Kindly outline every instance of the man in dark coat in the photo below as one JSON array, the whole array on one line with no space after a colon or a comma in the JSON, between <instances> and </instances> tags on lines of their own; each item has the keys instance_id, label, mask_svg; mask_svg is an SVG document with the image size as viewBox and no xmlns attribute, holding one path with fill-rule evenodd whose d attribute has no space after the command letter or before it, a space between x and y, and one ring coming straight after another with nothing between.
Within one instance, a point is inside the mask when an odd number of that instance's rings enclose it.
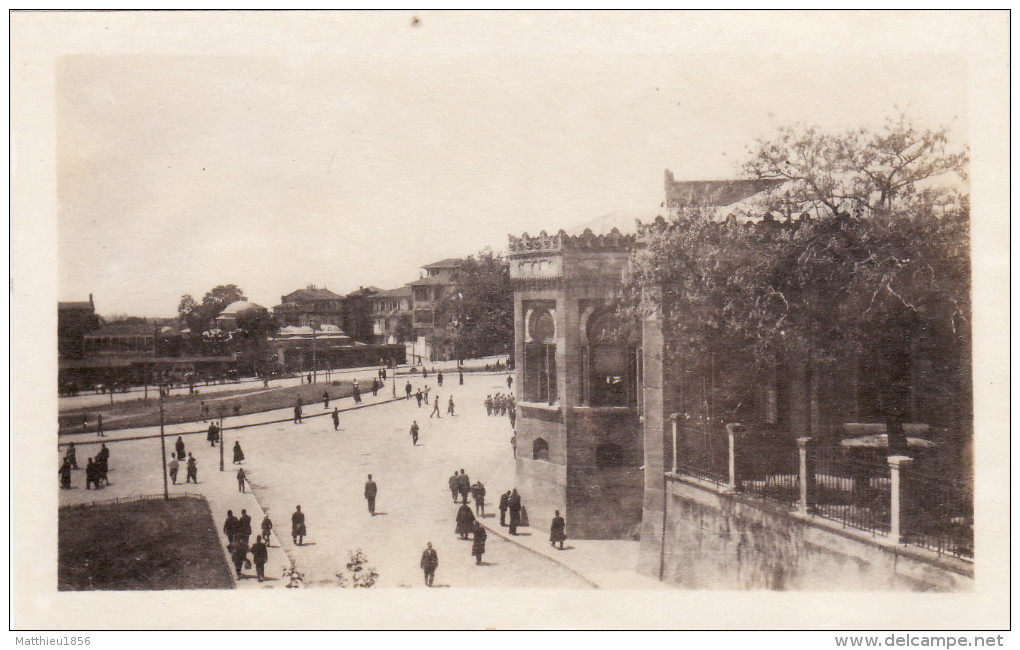
<instances>
[{"instance_id":1,"label":"man in dark coat","mask_svg":"<svg viewBox=\"0 0 1020 650\"><path fill-rule=\"evenodd\" d=\"M234 516L232 510L228 510L227 517L224 524L223 531L229 543L233 543L235 537L237 533L239 522L238 518Z\"/></svg>"},{"instance_id":2,"label":"man in dark coat","mask_svg":"<svg viewBox=\"0 0 1020 650\"><path fill-rule=\"evenodd\" d=\"M417 401L418 408L421 408L423 398L423 394L420 388L419 388L415 394L415 398Z\"/></svg>"},{"instance_id":3,"label":"man in dark coat","mask_svg":"<svg viewBox=\"0 0 1020 650\"><path fill-rule=\"evenodd\" d=\"M337 431L339 426L339 418L338 409L335 407L332 413L332 418L333 422L334 430Z\"/></svg>"},{"instance_id":4,"label":"man in dark coat","mask_svg":"<svg viewBox=\"0 0 1020 650\"><path fill-rule=\"evenodd\" d=\"M237 525L235 531L235 539L240 539L246 547L252 532L251 523L251 518L247 513L245 509L242 509L241 516L237 521Z\"/></svg>"},{"instance_id":5,"label":"man in dark coat","mask_svg":"<svg viewBox=\"0 0 1020 650\"><path fill-rule=\"evenodd\" d=\"M69 460L65 457L59 470L60 478L60 489L71 489L71 466Z\"/></svg>"},{"instance_id":6,"label":"man in dark coat","mask_svg":"<svg viewBox=\"0 0 1020 650\"><path fill-rule=\"evenodd\" d=\"M207 439L210 443L211 448L215 446L219 438L219 431L218 427L215 422L211 422L209 426L207 435Z\"/></svg>"},{"instance_id":7,"label":"man in dark coat","mask_svg":"<svg viewBox=\"0 0 1020 650\"><path fill-rule=\"evenodd\" d=\"M185 456L185 445L181 436L180 435L175 443L175 447L178 459L184 460Z\"/></svg>"},{"instance_id":8,"label":"man in dark coat","mask_svg":"<svg viewBox=\"0 0 1020 650\"><path fill-rule=\"evenodd\" d=\"M506 514L509 507L509 499L511 494L509 490L500 496L499 506L500 518L500 526L506 526Z\"/></svg>"},{"instance_id":9,"label":"man in dark coat","mask_svg":"<svg viewBox=\"0 0 1020 650\"><path fill-rule=\"evenodd\" d=\"M293 423L297 424L302 422L302 409L300 401L295 405L294 410L294 414Z\"/></svg>"},{"instance_id":10,"label":"man in dark coat","mask_svg":"<svg viewBox=\"0 0 1020 650\"><path fill-rule=\"evenodd\" d=\"M324 410L328 410L329 400L329 396L328 391L324 391L324 392L322 397L324 405Z\"/></svg>"},{"instance_id":11,"label":"man in dark coat","mask_svg":"<svg viewBox=\"0 0 1020 650\"><path fill-rule=\"evenodd\" d=\"M235 444L233 448L233 463L238 464L244 461L244 454L240 445L239 440L235 440Z\"/></svg>"},{"instance_id":12,"label":"man in dark coat","mask_svg":"<svg viewBox=\"0 0 1020 650\"><path fill-rule=\"evenodd\" d=\"M563 548L563 543L566 539L565 530L565 520L560 515L559 510L555 510L555 515L552 521L550 533L550 541L552 546L555 546L558 542L561 551Z\"/></svg>"},{"instance_id":13,"label":"man in dark coat","mask_svg":"<svg viewBox=\"0 0 1020 650\"><path fill-rule=\"evenodd\" d=\"M303 538L306 534L305 515L301 510L300 504L298 505L295 512L292 515L292 537L295 544L299 546L303 544Z\"/></svg>"},{"instance_id":14,"label":"man in dark coat","mask_svg":"<svg viewBox=\"0 0 1020 650\"><path fill-rule=\"evenodd\" d=\"M97 491L100 487L98 475L95 464L92 458L88 458L87 465L85 470L86 478L86 490L89 490L92 485Z\"/></svg>"},{"instance_id":15,"label":"man in dark coat","mask_svg":"<svg viewBox=\"0 0 1020 650\"><path fill-rule=\"evenodd\" d=\"M522 507L521 498L516 489L513 489L508 501L508 506L510 515L509 526L509 531L511 535L517 535L517 526L521 525L521 509Z\"/></svg>"},{"instance_id":16,"label":"man in dark coat","mask_svg":"<svg viewBox=\"0 0 1020 650\"><path fill-rule=\"evenodd\" d=\"M473 535L472 554L476 559L476 565L480 565L485 551L485 543L487 536L485 529L479 521L475 521L474 526Z\"/></svg>"},{"instance_id":17,"label":"man in dark coat","mask_svg":"<svg viewBox=\"0 0 1020 650\"><path fill-rule=\"evenodd\" d=\"M251 550L253 563L255 567L258 581L261 582L265 579L265 565L268 559L268 552L261 536L257 536L255 544L252 545Z\"/></svg>"},{"instance_id":18,"label":"man in dark coat","mask_svg":"<svg viewBox=\"0 0 1020 650\"><path fill-rule=\"evenodd\" d=\"M187 460L186 469L187 473L186 478L186 483L193 482L197 485L197 461L189 451Z\"/></svg>"},{"instance_id":19,"label":"man in dark coat","mask_svg":"<svg viewBox=\"0 0 1020 650\"><path fill-rule=\"evenodd\" d=\"M420 565L424 573L425 584L430 587L433 585L434 576L438 563L438 556L436 552L433 548L430 541L423 552Z\"/></svg>"},{"instance_id":20,"label":"man in dark coat","mask_svg":"<svg viewBox=\"0 0 1020 650\"><path fill-rule=\"evenodd\" d=\"M235 536L235 540L232 545L232 549L231 553L237 576L240 580L242 576L242 570L244 563L247 558L248 550L247 542L240 539Z\"/></svg>"},{"instance_id":21,"label":"man in dark coat","mask_svg":"<svg viewBox=\"0 0 1020 650\"><path fill-rule=\"evenodd\" d=\"M77 461L75 444L72 441L68 446L65 454L65 458L68 462L71 468L76 470L78 469L78 465Z\"/></svg>"},{"instance_id":22,"label":"man in dark coat","mask_svg":"<svg viewBox=\"0 0 1020 650\"><path fill-rule=\"evenodd\" d=\"M372 476L370 473L364 489L364 495L368 504L368 509L371 515L375 517L375 503L377 492L377 484L372 480Z\"/></svg>"},{"instance_id":23,"label":"man in dark coat","mask_svg":"<svg viewBox=\"0 0 1020 650\"><path fill-rule=\"evenodd\" d=\"M455 407L452 395L449 398L447 411L448 415L452 416L454 415Z\"/></svg>"},{"instance_id":24,"label":"man in dark coat","mask_svg":"<svg viewBox=\"0 0 1020 650\"><path fill-rule=\"evenodd\" d=\"M410 400L412 392L412 386L410 382L411 381L408 381L405 387L406 398L404 399L409 400Z\"/></svg>"},{"instance_id":25,"label":"man in dark coat","mask_svg":"<svg viewBox=\"0 0 1020 650\"><path fill-rule=\"evenodd\" d=\"M439 387L442 387L443 381L443 375L441 371L437 374L437 382Z\"/></svg>"},{"instance_id":26,"label":"man in dark coat","mask_svg":"<svg viewBox=\"0 0 1020 650\"><path fill-rule=\"evenodd\" d=\"M416 421L413 421L410 430L410 434L412 438L413 445L416 445L418 440L419 434L419 430L420 432L419 426Z\"/></svg>"},{"instance_id":27,"label":"man in dark coat","mask_svg":"<svg viewBox=\"0 0 1020 650\"><path fill-rule=\"evenodd\" d=\"M103 419L102 414L97 414L97 435L101 437L105 436L103 425Z\"/></svg>"},{"instance_id":28,"label":"man in dark coat","mask_svg":"<svg viewBox=\"0 0 1020 650\"><path fill-rule=\"evenodd\" d=\"M102 483L109 485L110 483L108 477L109 450L103 442L100 450L97 454L95 460L95 468L98 480Z\"/></svg>"},{"instance_id":29,"label":"man in dark coat","mask_svg":"<svg viewBox=\"0 0 1020 650\"><path fill-rule=\"evenodd\" d=\"M459 476L457 471L455 470L453 474L449 479L449 486L451 493L453 502L456 502L457 498L458 489L459 483Z\"/></svg>"},{"instance_id":30,"label":"man in dark coat","mask_svg":"<svg viewBox=\"0 0 1020 650\"><path fill-rule=\"evenodd\" d=\"M469 478L464 469L462 468L458 477L458 491L462 498L462 503L466 504L467 502L468 494L471 488L471 483Z\"/></svg>"},{"instance_id":31,"label":"man in dark coat","mask_svg":"<svg viewBox=\"0 0 1020 650\"><path fill-rule=\"evenodd\" d=\"M240 493L245 493L245 484L246 476L243 467L238 470L236 477L238 484L238 488Z\"/></svg>"},{"instance_id":32,"label":"man in dark coat","mask_svg":"<svg viewBox=\"0 0 1020 650\"><path fill-rule=\"evenodd\" d=\"M472 533L475 520L474 516L471 511L470 507L463 503L458 510L456 517L456 525L455 532L459 535L460 539L464 540L468 539L468 535Z\"/></svg>"},{"instance_id":33,"label":"man in dark coat","mask_svg":"<svg viewBox=\"0 0 1020 650\"><path fill-rule=\"evenodd\" d=\"M486 491L484 485L478 480L471 488L472 496L476 505L476 514L480 516L484 516L484 502Z\"/></svg>"}]
</instances>

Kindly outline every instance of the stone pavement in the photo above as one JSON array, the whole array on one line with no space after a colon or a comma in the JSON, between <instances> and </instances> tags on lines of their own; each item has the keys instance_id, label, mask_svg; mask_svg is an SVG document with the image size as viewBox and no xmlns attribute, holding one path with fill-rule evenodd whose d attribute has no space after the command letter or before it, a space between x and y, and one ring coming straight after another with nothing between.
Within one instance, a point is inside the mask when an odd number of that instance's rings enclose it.
<instances>
[{"instance_id":1,"label":"stone pavement","mask_svg":"<svg viewBox=\"0 0 1020 650\"><path fill-rule=\"evenodd\" d=\"M441 389L430 372L431 395L440 394L442 419L428 418L432 409L413 400L389 401L390 390L381 391L378 398L355 410L345 398L340 431L334 433L329 416L306 418L302 426L290 423L291 409L227 418L225 472L218 472L219 450L208 445L203 434L181 436L199 463L199 484L173 486L169 489L202 493L208 500L219 530L227 509L247 509L253 519L253 540L265 510L272 516L276 532L266 573L272 580L262 584L245 577L238 588L281 588L282 567L293 558L309 586L336 587L335 573L344 568L349 551L360 547L380 573L378 586L423 588L418 562L426 541L432 541L441 558L435 586L467 587L642 588L662 586L635 573L637 542L569 540L565 551L549 548L547 528L555 504L538 504L523 495L534 527L511 539L498 524L498 496L513 485L514 466L508 417L487 417L482 403L486 394L506 390L505 373L467 373L462 387L455 373L444 372L446 379ZM83 472L74 472L75 490L60 491L60 504L163 491L158 428L117 432L118 437L75 436L81 467L100 441L111 446L111 486L97 493L83 491ZM487 486L485 525L490 531L483 565L477 566L470 554L471 542L458 540L453 528L457 506L451 502L447 482L450 473L462 467ZM239 439L246 454L244 465L254 494L239 494L229 448ZM290 538L290 515L298 503L308 516L308 543L298 548ZM372 473L379 487L376 517L369 516L362 493L367 474ZM413 447L407 429L415 418L421 427L421 443ZM445 410L450 396L455 398L457 415L449 417ZM168 428L167 457L178 435ZM308 415L319 411L309 404Z\"/></svg>"}]
</instances>

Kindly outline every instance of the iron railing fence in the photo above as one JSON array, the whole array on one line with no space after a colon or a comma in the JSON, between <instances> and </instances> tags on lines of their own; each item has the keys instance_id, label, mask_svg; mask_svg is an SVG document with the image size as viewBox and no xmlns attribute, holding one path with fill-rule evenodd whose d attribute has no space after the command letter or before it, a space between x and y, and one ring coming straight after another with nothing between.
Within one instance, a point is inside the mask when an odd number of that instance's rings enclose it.
<instances>
[{"instance_id":1,"label":"iron railing fence","mask_svg":"<svg viewBox=\"0 0 1020 650\"><path fill-rule=\"evenodd\" d=\"M890 467L884 457L871 453L859 453L837 445L818 445L809 454L813 459L813 468L809 465L808 474L814 478L811 502L811 509L814 514L876 535L890 533Z\"/></svg>"},{"instance_id":2,"label":"iron railing fence","mask_svg":"<svg viewBox=\"0 0 1020 650\"><path fill-rule=\"evenodd\" d=\"M973 508L973 485L971 481L907 468L901 479L902 498L901 533L905 543L929 549L938 553L960 558L974 559Z\"/></svg>"},{"instance_id":3,"label":"iron railing fence","mask_svg":"<svg viewBox=\"0 0 1020 650\"><path fill-rule=\"evenodd\" d=\"M721 485L729 483L729 445L727 435L723 429L713 430L709 428L677 424L677 473L692 476Z\"/></svg>"}]
</instances>

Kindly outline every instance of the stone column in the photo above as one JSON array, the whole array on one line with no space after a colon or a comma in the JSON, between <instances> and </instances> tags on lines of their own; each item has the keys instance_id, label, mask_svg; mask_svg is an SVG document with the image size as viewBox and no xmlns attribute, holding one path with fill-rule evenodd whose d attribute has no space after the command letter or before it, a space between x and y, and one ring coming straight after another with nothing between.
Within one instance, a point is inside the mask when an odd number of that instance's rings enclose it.
<instances>
[{"instance_id":1,"label":"stone column","mask_svg":"<svg viewBox=\"0 0 1020 650\"><path fill-rule=\"evenodd\" d=\"M809 514L814 504L815 483L813 439L809 437L800 437L796 439L798 447L799 457L800 508L802 514Z\"/></svg>"},{"instance_id":2,"label":"stone column","mask_svg":"<svg viewBox=\"0 0 1020 650\"><path fill-rule=\"evenodd\" d=\"M678 413L673 413L670 417L671 422L672 440L672 473L677 475L678 471Z\"/></svg>"},{"instance_id":3,"label":"stone column","mask_svg":"<svg viewBox=\"0 0 1020 650\"><path fill-rule=\"evenodd\" d=\"M901 523L902 512L901 510L904 482L903 472L908 468L913 459L909 457L900 455L894 455L887 458L890 468L890 496L891 500L890 507L890 538L894 543L899 544L903 542L903 533Z\"/></svg>"},{"instance_id":4,"label":"stone column","mask_svg":"<svg viewBox=\"0 0 1020 650\"><path fill-rule=\"evenodd\" d=\"M736 460L736 444L738 434L743 432L744 426L738 423L730 423L725 425L728 439L728 472L729 480L728 487L732 490L736 490L739 483L737 475Z\"/></svg>"}]
</instances>

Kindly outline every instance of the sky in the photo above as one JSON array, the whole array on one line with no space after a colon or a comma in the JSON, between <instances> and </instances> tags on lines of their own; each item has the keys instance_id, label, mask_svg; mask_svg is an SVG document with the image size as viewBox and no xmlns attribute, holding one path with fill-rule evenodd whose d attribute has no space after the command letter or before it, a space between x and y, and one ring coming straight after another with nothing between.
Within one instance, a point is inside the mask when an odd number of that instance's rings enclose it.
<instances>
[{"instance_id":1,"label":"sky","mask_svg":"<svg viewBox=\"0 0 1020 650\"><path fill-rule=\"evenodd\" d=\"M294 25L257 22L265 41L237 40L238 26L210 19L195 44L174 37L173 14L151 40L162 47L105 48L62 56L56 60L58 299L84 300L92 293L100 315L172 316L183 293L199 299L216 284L237 283L251 300L270 308L291 291L312 284L343 294L371 284L387 290L417 279L422 264L507 246L507 235L570 227L617 210L659 211L666 168L680 181L736 177L748 146L782 126L809 122L831 130L874 125L902 110L925 126L949 126L957 143L967 143L967 67L964 58L939 52L868 49L845 33L819 39L817 30L794 47L799 21L780 16L774 33L747 19L695 21L673 14L652 21L648 15L512 15L467 23L465 14L424 14L417 27L398 13L328 17L335 31L305 19ZM910 25L883 25L886 41ZM224 44L211 46L220 29Z\"/></svg>"}]
</instances>

